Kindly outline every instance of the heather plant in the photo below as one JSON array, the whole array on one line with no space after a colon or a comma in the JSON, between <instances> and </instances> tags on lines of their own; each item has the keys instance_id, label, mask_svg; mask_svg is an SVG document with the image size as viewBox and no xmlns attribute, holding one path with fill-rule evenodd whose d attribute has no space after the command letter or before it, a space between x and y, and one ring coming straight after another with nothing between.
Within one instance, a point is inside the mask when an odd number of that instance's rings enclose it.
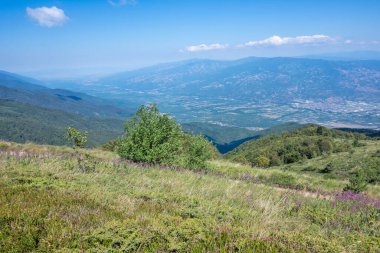
<instances>
[{"instance_id":1,"label":"heather plant","mask_svg":"<svg viewBox=\"0 0 380 253\"><path fill-rule=\"evenodd\" d=\"M359 230L364 227L367 227L371 232L376 229L375 226L377 224L379 230L380 228L377 222L380 217L380 201L369 197L368 195L360 193L356 193L351 191L345 191L345 192L336 194L332 201L332 205L338 210L337 214L335 218L337 222L341 225L343 224L351 229Z\"/></svg>"}]
</instances>

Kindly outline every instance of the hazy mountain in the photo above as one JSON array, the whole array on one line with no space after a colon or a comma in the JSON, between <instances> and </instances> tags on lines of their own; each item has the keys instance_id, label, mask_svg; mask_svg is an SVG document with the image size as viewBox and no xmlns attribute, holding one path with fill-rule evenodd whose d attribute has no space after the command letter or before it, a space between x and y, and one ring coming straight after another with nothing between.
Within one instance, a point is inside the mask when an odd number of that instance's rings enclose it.
<instances>
[{"instance_id":1,"label":"hazy mountain","mask_svg":"<svg viewBox=\"0 0 380 253\"><path fill-rule=\"evenodd\" d=\"M140 70L117 74L100 80L98 84L106 84L121 88L142 91L154 91L167 94L184 95L195 95L205 97L225 96L230 98L241 99L266 100L282 102L288 102L297 99L323 99L335 97L369 101L378 101L380 94L380 61L331 61L312 59L284 58L247 58L235 61L196 60L156 66Z\"/></svg>"},{"instance_id":2,"label":"hazy mountain","mask_svg":"<svg viewBox=\"0 0 380 253\"><path fill-rule=\"evenodd\" d=\"M380 52L378 51L349 51L351 52L346 52L330 53L314 55L302 56L302 58L320 59L329 60L341 60L345 61L360 60L380 60Z\"/></svg>"},{"instance_id":3,"label":"hazy mountain","mask_svg":"<svg viewBox=\"0 0 380 253\"><path fill-rule=\"evenodd\" d=\"M73 92L68 90L56 89L52 89L42 86L42 82L26 77L3 71L0 71L0 99L14 100L19 102L26 103L52 109L58 109L72 113L74 113L91 116L96 116L112 118L124 118L130 115L130 112L116 107L110 104L110 102L83 93Z\"/></svg>"}]
</instances>

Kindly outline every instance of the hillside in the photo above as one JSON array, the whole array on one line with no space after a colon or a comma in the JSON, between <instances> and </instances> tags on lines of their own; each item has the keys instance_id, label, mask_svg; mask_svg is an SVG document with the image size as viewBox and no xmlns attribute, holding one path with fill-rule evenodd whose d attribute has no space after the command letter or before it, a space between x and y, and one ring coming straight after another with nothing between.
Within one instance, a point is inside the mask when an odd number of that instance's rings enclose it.
<instances>
[{"instance_id":1,"label":"hillside","mask_svg":"<svg viewBox=\"0 0 380 253\"><path fill-rule=\"evenodd\" d=\"M276 170L257 169L220 161L210 162L210 168L204 171L178 170L132 163L118 159L115 154L97 150L81 150L77 153L66 147L28 145L0 142L0 239L0 248L16 251L55 251L78 252L84 251L143 252L374 252L380 251L378 210L379 186L369 186L368 195L356 194L335 194L345 185L345 181ZM78 166L78 157L90 156L89 164L94 170L82 173Z\"/></svg>"},{"instance_id":2,"label":"hillside","mask_svg":"<svg viewBox=\"0 0 380 253\"><path fill-rule=\"evenodd\" d=\"M5 140L18 142L22 143L27 142L31 142L43 144L61 145L68 144L64 137L67 127L71 126L79 129L83 131L85 130L89 132L89 146L95 146L103 144L110 140L119 136L123 133L123 121L118 119L106 119L95 117L84 116L59 110L49 109L41 107L9 100L0 99L0 139Z\"/></svg>"},{"instance_id":3,"label":"hillside","mask_svg":"<svg viewBox=\"0 0 380 253\"><path fill-rule=\"evenodd\" d=\"M375 183L380 182L380 155L379 157L380 144L379 140L371 139L362 134L347 132L312 125L276 136L272 135L266 136L257 140L247 142L230 152L224 156L229 160L261 167L268 167L279 168L287 170L324 175L327 178L334 178L347 179L354 173L359 171L366 175L368 182Z\"/></svg>"},{"instance_id":4,"label":"hillside","mask_svg":"<svg viewBox=\"0 0 380 253\"><path fill-rule=\"evenodd\" d=\"M111 102L85 94L62 89L50 89L44 86L42 82L26 77L3 71L0 71L0 99L6 99L52 109L62 110L71 113L73 113L96 117L117 118L124 118L131 115L131 111L127 109L121 109L111 105Z\"/></svg>"}]
</instances>

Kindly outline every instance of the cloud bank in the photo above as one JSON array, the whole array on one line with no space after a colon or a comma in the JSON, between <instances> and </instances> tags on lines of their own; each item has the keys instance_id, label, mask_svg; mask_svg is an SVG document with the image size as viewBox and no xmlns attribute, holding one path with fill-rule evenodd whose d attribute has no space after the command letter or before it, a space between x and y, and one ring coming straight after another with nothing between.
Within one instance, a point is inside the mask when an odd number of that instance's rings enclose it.
<instances>
[{"instance_id":1,"label":"cloud bank","mask_svg":"<svg viewBox=\"0 0 380 253\"><path fill-rule=\"evenodd\" d=\"M308 35L292 37L282 37L275 35L265 39L264 40L250 41L244 44L243 46L279 46L291 44L304 44L321 43L325 43L334 41L335 40L326 35L320 35L322 34L318 35Z\"/></svg>"},{"instance_id":2,"label":"cloud bank","mask_svg":"<svg viewBox=\"0 0 380 253\"><path fill-rule=\"evenodd\" d=\"M66 16L63 10L54 6L52 7L45 7L33 8L27 7L26 10L28 16L33 20L37 22L40 26L47 27L51 27L63 25L69 18Z\"/></svg>"},{"instance_id":3,"label":"cloud bank","mask_svg":"<svg viewBox=\"0 0 380 253\"><path fill-rule=\"evenodd\" d=\"M188 46L186 49L186 51L191 52L206 51L215 50L219 50L228 48L228 46L227 44L223 44L215 43L216 44L212 44L206 45L208 44L202 44L198 45Z\"/></svg>"},{"instance_id":4,"label":"cloud bank","mask_svg":"<svg viewBox=\"0 0 380 253\"><path fill-rule=\"evenodd\" d=\"M283 37L276 35L270 37L262 40L255 40L234 46L232 48L256 47L261 46L277 46L292 45L311 44L311 45L315 44L319 44L339 42L339 41L333 38L326 35L320 34L315 35L305 35L293 37ZM225 49L231 47L227 44L214 43L216 44L208 44L210 45L204 44L194 45L186 47L185 51L192 52L207 51ZM350 40L346 40L344 43L349 44L353 42Z\"/></svg>"}]
</instances>

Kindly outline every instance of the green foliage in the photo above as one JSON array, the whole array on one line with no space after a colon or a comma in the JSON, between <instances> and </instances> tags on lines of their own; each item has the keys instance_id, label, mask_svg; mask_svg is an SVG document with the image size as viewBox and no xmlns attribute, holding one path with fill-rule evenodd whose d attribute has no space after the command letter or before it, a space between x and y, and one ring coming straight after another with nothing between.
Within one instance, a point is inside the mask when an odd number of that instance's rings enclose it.
<instances>
[{"instance_id":1,"label":"green foliage","mask_svg":"<svg viewBox=\"0 0 380 253\"><path fill-rule=\"evenodd\" d=\"M260 167L264 167L264 168L269 166L271 161L267 157L260 155L262 156L257 157L255 163L256 166Z\"/></svg>"},{"instance_id":2,"label":"green foliage","mask_svg":"<svg viewBox=\"0 0 380 253\"><path fill-rule=\"evenodd\" d=\"M115 139L111 140L101 146L101 148L102 150L116 152L117 150L118 144L119 146L120 139Z\"/></svg>"},{"instance_id":3,"label":"green foliage","mask_svg":"<svg viewBox=\"0 0 380 253\"><path fill-rule=\"evenodd\" d=\"M146 162L156 164L161 164L175 166L180 166L192 168L200 168L205 166L205 161L211 158L213 149L209 142L202 137L198 136L193 136L183 133L180 126L175 120L164 114L161 114L155 104L147 106L141 106L137 111L134 117L125 124L125 133L118 143L116 150L120 156L129 160L137 162Z\"/></svg>"},{"instance_id":4,"label":"green foliage","mask_svg":"<svg viewBox=\"0 0 380 253\"><path fill-rule=\"evenodd\" d=\"M353 173L352 174L349 179L349 183L345 186L344 191L350 191L354 193L360 193L365 191L367 187L368 184L367 179L363 171L360 170Z\"/></svg>"},{"instance_id":5,"label":"green foliage","mask_svg":"<svg viewBox=\"0 0 380 253\"><path fill-rule=\"evenodd\" d=\"M105 119L97 117L90 117L58 110L44 108L28 104L12 101L0 99L0 139L21 143L30 142L41 144L60 145L66 145L67 141L64 137L67 131L66 127L71 126L82 131L88 131L89 139L88 145L92 147L104 144L109 140L115 138L123 133L123 121L118 119Z\"/></svg>"},{"instance_id":6,"label":"green foliage","mask_svg":"<svg viewBox=\"0 0 380 253\"><path fill-rule=\"evenodd\" d=\"M181 130L179 125L167 115L160 114L156 105L151 105L147 106L141 106L137 111L134 117L126 122L125 127L125 132L124 136L120 141L119 147L117 149L119 155L124 158L137 162L146 162L158 164L172 164L175 159L177 153L180 149L180 142Z\"/></svg>"},{"instance_id":7,"label":"green foliage","mask_svg":"<svg viewBox=\"0 0 380 253\"><path fill-rule=\"evenodd\" d=\"M86 146L87 142L87 137L88 133L87 131L81 132L78 130L72 127L68 127L67 130L65 137L68 141L72 143L74 149L75 148L83 148Z\"/></svg>"},{"instance_id":8,"label":"green foliage","mask_svg":"<svg viewBox=\"0 0 380 253\"><path fill-rule=\"evenodd\" d=\"M342 152L350 150L352 147L350 143L342 141L340 140L348 140L365 139L365 136L358 134L349 133L341 131L329 129L319 126L310 125L306 127L299 129L277 136L274 135L266 136L257 140L247 142L226 155L227 158L233 161L255 164L258 158L263 156L269 158L271 166L296 163L305 159L309 159L324 155L328 155L334 152Z\"/></svg>"},{"instance_id":9,"label":"green foliage","mask_svg":"<svg viewBox=\"0 0 380 253\"><path fill-rule=\"evenodd\" d=\"M277 170L252 168L218 160L225 168L210 168L207 173L184 169L178 170L146 169L120 161L115 161L116 154L99 150L76 149L75 155L91 154L93 159L98 159L96 170L90 174L80 174L72 168L78 163L72 149L65 147L39 146L30 144L22 145L6 142L0 157L0 251L11 252L225 252L379 252L379 209L375 201L364 195L358 196L349 194L336 197L332 194L318 196L304 188L299 192L295 186L304 181L326 190L331 181L316 176L299 174ZM251 181L241 178L242 173L252 175ZM374 190L372 194L378 199L380 193ZM337 185L345 182L337 181ZM293 188L288 190L278 188Z\"/></svg>"},{"instance_id":10,"label":"green foliage","mask_svg":"<svg viewBox=\"0 0 380 253\"><path fill-rule=\"evenodd\" d=\"M194 136L187 134L183 134L181 140L181 146L180 157L176 159L176 163L182 167L189 168L206 168L206 161L212 158L214 149L215 149L210 142L205 139L201 136Z\"/></svg>"}]
</instances>

